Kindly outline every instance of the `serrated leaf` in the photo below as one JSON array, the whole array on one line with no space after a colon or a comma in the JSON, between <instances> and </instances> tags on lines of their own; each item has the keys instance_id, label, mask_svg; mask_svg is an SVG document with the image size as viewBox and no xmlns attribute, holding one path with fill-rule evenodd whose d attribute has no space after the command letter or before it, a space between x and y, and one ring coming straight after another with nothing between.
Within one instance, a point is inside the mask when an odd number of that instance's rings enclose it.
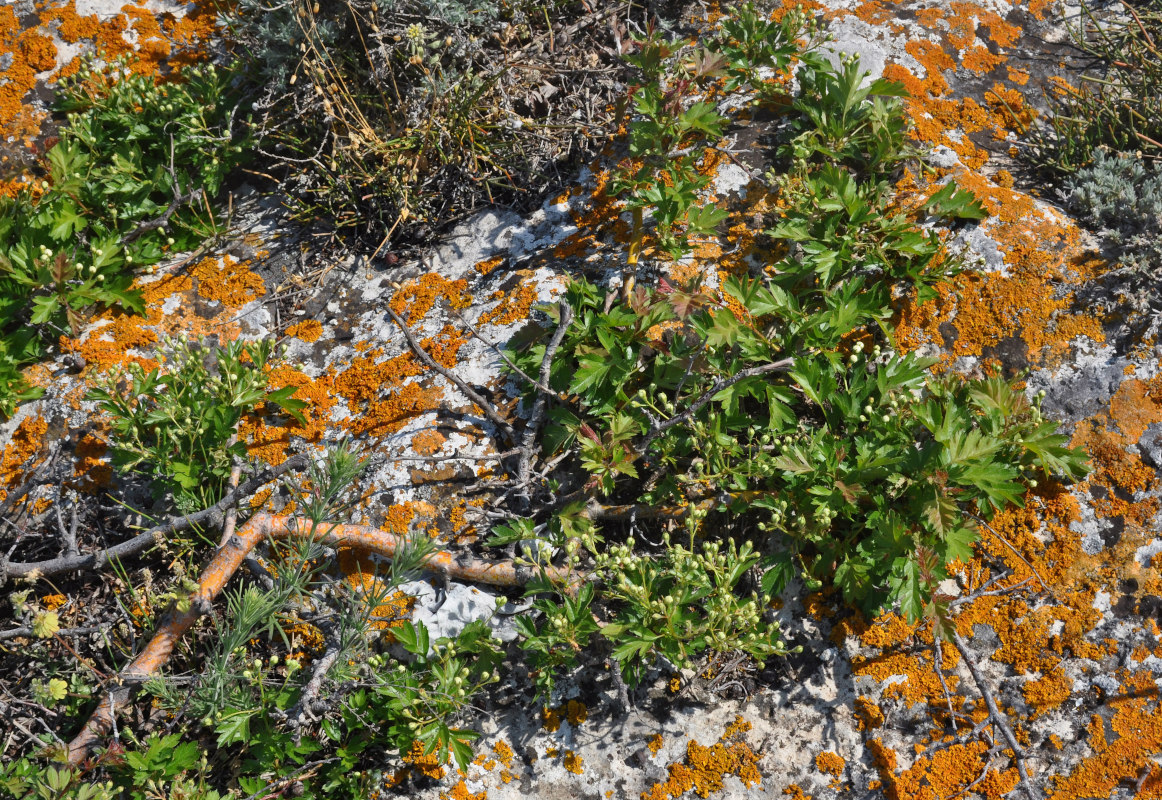
<instances>
[{"instance_id":1,"label":"serrated leaf","mask_svg":"<svg viewBox=\"0 0 1162 800\"><path fill-rule=\"evenodd\" d=\"M933 215L949 218L981 220L988 216L988 211L977 197L973 193L961 189L954 182L950 182L929 198L921 208Z\"/></svg>"}]
</instances>

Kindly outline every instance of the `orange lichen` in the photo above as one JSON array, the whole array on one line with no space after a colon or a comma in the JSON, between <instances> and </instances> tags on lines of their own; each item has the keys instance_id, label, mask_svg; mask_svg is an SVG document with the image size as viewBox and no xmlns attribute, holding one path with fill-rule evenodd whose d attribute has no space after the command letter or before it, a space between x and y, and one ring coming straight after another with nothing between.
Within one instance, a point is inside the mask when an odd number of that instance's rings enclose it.
<instances>
[{"instance_id":1,"label":"orange lichen","mask_svg":"<svg viewBox=\"0 0 1162 800\"><path fill-rule=\"evenodd\" d=\"M571 700L557 707L543 706L542 711L542 719L543 727L549 732L555 732L559 730L562 721L566 721L574 727L581 725L588 719L588 710L585 704L576 700Z\"/></svg>"},{"instance_id":2,"label":"orange lichen","mask_svg":"<svg viewBox=\"0 0 1162 800\"><path fill-rule=\"evenodd\" d=\"M562 760L562 765L566 771L579 775L583 773L583 758L575 753L571 750L566 750Z\"/></svg>"},{"instance_id":3,"label":"orange lichen","mask_svg":"<svg viewBox=\"0 0 1162 800\"><path fill-rule=\"evenodd\" d=\"M82 15L77 13L75 0L60 4L46 4L39 14L42 29L49 30L54 27L61 40L69 44L86 43L109 60L132 54L129 68L139 74L158 74L164 66L173 68L205 60L205 43L218 32L216 20L219 3L214 0L201 0L190 5L180 18L168 12L156 15L142 5L127 4L121 7L121 13L102 20L96 14ZM57 70L57 77L75 73L80 65L79 56Z\"/></svg>"},{"instance_id":4,"label":"orange lichen","mask_svg":"<svg viewBox=\"0 0 1162 800\"><path fill-rule=\"evenodd\" d=\"M323 330L322 323L317 320L303 320L305 321L289 326L286 330L286 335L294 337L308 343L314 343L321 337Z\"/></svg>"},{"instance_id":5,"label":"orange lichen","mask_svg":"<svg viewBox=\"0 0 1162 800\"><path fill-rule=\"evenodd\" d=\"M436 430L430 429L426 429L419 432L412 437L411 444L416 453L422 456L432 456L439 452L447 439L443 434Z\"/></svg>"},{"instance_id":6,"label":"orange lichen","mask_svg":"<svg viewBox=\"0 0 1162 800\"><path fill-rule=\"evenodd\" d=\"M453 309L462 309L468 307L473 298L467 292L467 282L464 278L452 281L434 272L430 272L404 284L390 300L389 305L393 311L403 317L407 323L413 325L421 321L440 299L446 299Z\"/></svg>"},{"instance_id":7,"label":"orange lichen","mask_svg":"<svg viewBox=\"0 0 1162 800\"><path fill-rule=\"evenodd\" d=\"M240 307L266 294L266 287L261 277L249 269L249 262L239 262L228 255L223 255L220 259L216 257L206 257L189 271L197 281L197 293L206 300L219 302L230 309Z\"/></svg>"},{"instance_id":8,"label":"orange lichen","mask_svg":"<svg viewBox=\"0 0 1162 800\"><path fill-rule=\"evenodd\" d=\"M1034 717L1047 712L1062 705L1070 697L1073 686L1072 681L1068 679L1060 668L1055 668L1040 678L1025 683L1022 689L1026 701L1032 708Z\"/></svg>"},{"instance_id":9,"label":"orange lichen","mask_svg":"<svg viewBox=\"0 0 1162 800\"><path fill-rule=\"evenodd\" d=\"M867 696L861 696L855 699L854 710L859 730L869 731L881 727L885 720L884 714L876 702Z\"/></svg>"},{"instance_id":10,"label":"orange lichen","mask_svg":"<svg viewBox=\"0 0 1162 800\"><path fill-rule=\"evenodd\" d=\"M842 757L835 753L830 751L825 751L818 754L815 759L816 768L822 773L831 775L837 777L841 775L846 766L846 761Z\"/></svg>"},{"instance_id":11,"label":"orange lichen","mask_svg":"<svg viewBox=\"0 0 1162 800\"><path fill-rule=\"evenodd\" d=\"M494 257L478 262L474 265L474 269L481 275L488 275L505 262L505 256L494 256Z\"/></svg>"},{"instance_id":12,"label":"orange lichen","mask_svg":"<svg viewBox=\"0 0 1162 800\"><path fill-rule=\"evenodd\" d=\"M289 416L277 425L264 417L262 411L246 415L239 424L239 438L247 443L249 454L268 463L278 465L287 459L291 436L300 437L307 442L313 443L321 441L325 433L331 409L336 403L331 383L325 378L313 379L285 363L272 368L268 376L268 385L273 390L294 386L293 398L308 403L300 412L306 421L306 426Z\"/></svg>"},{"instance_id":13,"label":"orange lichen","mask_svg":"<svg viewBox=\"0 0 1162 800\"><path fill-rule=\"evenodd\" d=\"M1005 56L992 54L986 47L977 45L968 48L962 57L962 63L964 67L971 71L981 74L989 73L1005 61Z\"/></svg>"},{"instance_id":14,"label":"orange lichen","mask_svg":"<svg viewBox=\"0 0 1162 800\"><path fill-rule=\"evenodd\" d=\"M497 758L506 768L510 768L515 754L510 745L505 740L498 740L492 744L492 749Z\"/></svg>"},{"instance_id":15,"label":"orange lichen","mask_svg":"<svg viewBox=\"0 0 1162 800\"><path fill-rule=\"evenodd\" d=\"M1106 734L1107 723L1096 713L1088 727L1090 748L1095 755L1081 763L1067 776L1058 776L1048 800L1078 800L1085 798L1110 796L1122 781L1135 782L1147 769L1151 775L1158 769L1151 758L1162 749L1162 715L1159 711L1156 688L1147 689L1148 696L1128 697L1115 704L1116 710L1108 725L1115 735L1111 741ZM1160 783L1155 779L1153 790L1157 791Z\"/></svg>"},{"instance_id":16,"label":"orange lichen","mask_svg":"<svg viewBox=\"0 0 1162 800\"><path fill-rule=\"evenodd\" d=\"M588 711L586 706L583 702L576 700L570 700L565 705L565 718L568 723L575 727L584 723L588 718Z\"/></svg>"},{"instance_id":17,"label":"orange lichen","mask_svg":"<svg viewBox=\"0 0 1162 800\"><path fill-rule=\"evenodd\" d=\"M51 593L42 597L40 601L41 605L48 611L54 611L68 601L64 594L57 593Z\"/></svg>"},{"instance_id":18,"label":"orange lichen","mask_svg":"<svg viewBox=\"0 0 1162 800\"><path fill-rule=\"evenodd\" d=\"M44 418L38 415L27 417L20 422L0 456L0 488L0 502L7 500L8 490L20 484L25 478L29 469L33 466L32 462L41 451L48 425Z\"/></svg>"},{"instance_id":19,"label":"orange lichen","mask_svg":"<svg viewBox=\"0 0 1162 800\"><path fill-rule=\"evenodd\" d=\"M1077 258L1080 248L1077 228L1051 209L1038 209L1032 197L997 186L976 175L959 175L956 182L974 193L993 215L982 226L1004 255L1008 274L966 272L937 287L938 298L921 306L910 301L900 304L895 322L897 339L903 349L912 350L927 342L944 343L943 366L962 356L984 357L986 364L997 362L994 349L1004 345L1018 348L1031 363L1052 366L1067 356L1071 342L1084 335L1097 342L1103 341L1100 320L1072 311L1072 293L1060 291L1063 284L1089 277L1092 265Z\"/></svg>"},{"instance_id":20,"label":"orange lichen","mask_svg":"<svg viewBox=\"0 0 1162 800\"><path fill-rule=\"evenodd\" d=\"M479 326L491 324L501 326L528 319L532 305L538 300L537 284L528 273L516 273L523 274L524 278L515 291L507 293L500 291L495 293L490 299L494 301L499 300L497 306L481 315L478 321Z\"/></svg>"},{"instance_id":21,"label":"orange lichen","mask_svg":"<svg viewBox=\"0 0 1162 800\"><path fill-rule=\"evenodd\" d=\"M112 367L135 363L148 371L160 366L155 359L143 356L131 355L128 351L132 349L149 349L159 341L159 334L149 324L150 320L128 313L112 311L103 314L99 320L109 319L111 324L91 327L85 336L74 340L61 336L60 343L62 351L77 354L94 370L102 371Z\"/></svg>"},{"instance_id":22,"label":"orange lichen","mask_svg":"<svg viewBox=\"0 0 1162 800\"><path fill-rule=\"evenodd\" d=\"M961 795L976 781L975 789L986 797L998 800L1008 794L1015 787L1018 776L1015 769L1000 771L989 769L988 745L980 740L962 744L958 743L935 751L931 756L919 757L910 768L884 782L888 797L894 800L940 800ZM986 779L992 780L985 787Z\"/></svg>"},{"instance_id":23,"label":"orange lichen","mask_svg":"<svg viewBox=\"0 0 1162 800\"><path fill-rule=\"evenodd\" d=\"M487 792L483 790L477 793L473 793L468 790L465 782L462 778L449 791L445 792L441 791L439 797L443 800L486 800Z\"/></svg>"},{"instance_id":24,"label":"orange lichen","mask_svg":"<svg viewBox=\"0 0 1162 800\"><path fill-rule=\"evenodd\" d=\"M28 131L27 111L23 103L25 96L35 88L38 72L49 69L55 61L56 51L53 42L35 29L24 29L16 14L16 7L10 4L0 5L0 56L8 56L10 61L0 81L0 142L12 138L27 141L36 135L39 125Z\"/></svg>"},{"instance_id":25,"label":"orange lichen","mask_svg":"<svg viewBox=\"0 0 1162 800\"><path fill-rule=\"evenodd\" d=\"M660 733L656 733L646 739L646 746L649 750L652 756L656 756L663 746L663 738Z\"/></svg>"},{"instance_id":26,"label":"orange lichen","mask_svg":"<svg viewBox=\"0 0 1162 800\"><path fill-rule=\"evenodd\" d=\"M1078 425L1072 444L1085 447L1090 454L1095 469L1089 480L1091 486L1099 486L1105 490L1092 500L1094 509L1101 517L1109 519L1119 518L1141 527L1149 526L1160 507L1155 497L1136 502L1128 498L1153 486L1157 480L1157 472L1142 462L1140 456L1125 451L1128 441L1119 433L1106 430L1102 421L1088 420Z\"/></svg>"},{"instance_id":27,"label":"orange lichen","mask_svg":"<svg viewBox=\"0 0 1162 800\"><path fill-rule=\"evenodd\" d=\"M1116 421L1122 432L1130 442L1137 442L1150 425L1162 422L1162 374L1149 381L1143 381L1135 379L1124 380L1110 402L1110 414Z\"/></svg>"},{"instance_id":28,"label":"orange lichen","mask_svg":"<svg viewBox=\"0 0 1162 800\"><path fill-rule=\"evenodd\" d=\"M413 771L433 780L441 780L447 772L439 759L438 749L426 754L422 743L416 739L408 752L402 755L402 761L410 766Z\"/></svg>"},{"instance_id":29,"label":"orange lichen","mask_svg":"<svg viewBox=\"0 0 1162 800\"><path fill-rule=\"evenodd\" d=\"M89 494L93 494L111 485L113 476L112 466L108 459L108 445L102 437L93 432L86 432L76 445L74 456L77 462L74 472L78 490Z\"/></svg>"},{"instance_id":30,"label":"orange lichen","mask_svg":"<svg viewBox=\"0 0 1162 800\"><path fill-rule=\"evenodd\" d=\"M667 766L668 779L655 784L641 794L642 800L668 800L679 797L692 789L699 797L705 798L723 789L725 775L735 775L746 787L761 784L761 775L758 769L758 757L742 738L751 725L739 717L727 728L719 742L710 747L704 747L694 740L688 741L685 759Z\"/></svg>"}]
</instances>

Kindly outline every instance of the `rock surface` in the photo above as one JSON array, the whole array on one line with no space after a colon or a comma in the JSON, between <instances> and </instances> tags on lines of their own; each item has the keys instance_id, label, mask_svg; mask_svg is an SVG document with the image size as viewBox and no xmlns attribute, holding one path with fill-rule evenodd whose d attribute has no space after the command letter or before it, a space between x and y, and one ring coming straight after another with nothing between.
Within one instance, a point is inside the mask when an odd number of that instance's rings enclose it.
<instances>
[{"instance_id":1,"label":"rock surface","mask_svg":"<svg viewBox=\"0 0 1162 800\"><path fill-rule=\"evenodd\" d=\"M1162 379L1156 350L1120 352L1106 345L1101 324L1071 302L1072 293L1101 266L1086 264L1082 233L1060 210L1013 185L1008 150L1056 59L1049 44L1063 37L1049 2L821 2L835 53L860 53L864 66L908 85L918 140L937 149L931 165L983 199L993 216L961 230L955 239L982 260L924 307L900 307L900 347L939 354L942 368L972 373L991 363L1026 376L1028 395L1044 390L1043 410L1093 454L1094 474L1067 492L1045 487L994 520L979 548L1028 580L1027 593L980 597L959 607L955 626L1016 731L1037 786L1053 799L1162 797L1162 721L1157 698L1162 662L1158 623L1162 610ZM566 193L527 218L498 210L477 215L442 238L424 256L391 266L362 252L334 265L313 301L291 296L297 243L277 210L254 201L238 205L234 250L171 266L142 281L151 312L143 321L103 314L72 344L87 366L75 373L60 358L34 375L47 393L0 426L6 465L32 437L64 438L78 455L74 467L101 488L111 479L92 404L79 398L100 375L132 359L150 360L160 335L184 332L228 339L285 336L292 364L274 377L311 401L307 426L253 420L243 432L252 455L277 464L293 453L345 435L365 441L372 459L352 521L469 539L487 524L455 487L473 483L496 467L482 458L500 450L494 428L447 379L416 367L384 305L393 308L443 364L472 386L504 396L501 360L488 344L465 333L464 319L492 343L505 343L540 318L533 305L556 298L574 270L614 278L624 258L624 236L612 234L617 212L602 205L603 164L596 163ZM738 700L729 675L682 681L661 670L625 709L607 676L567 678L543 713L521 674L512 674L470 724L485 733L469 771L411 791L414 797L564 798L667 797L916 798L1017 796L1017 773L999 733L980 731L981 692L957 648L891 614L870 623L821 594L778 611L789 641L806 652L768 669L749 698ZM511 617L496 617L494 595L453 582L439 608L430 582L405 586L435 638L480 617L511 639ZM747 173L724 165L715 190L740 200ZM75 8L107 22L119 13L114 4L92 0ZM713 276L721 248L695 256L695 267ZM204 290L211 277L237 289L213 301ZM276 511L290 499L276 492L269 501ZM61 59L73 53L57 38Z\"/></svg>"}]
</instances>

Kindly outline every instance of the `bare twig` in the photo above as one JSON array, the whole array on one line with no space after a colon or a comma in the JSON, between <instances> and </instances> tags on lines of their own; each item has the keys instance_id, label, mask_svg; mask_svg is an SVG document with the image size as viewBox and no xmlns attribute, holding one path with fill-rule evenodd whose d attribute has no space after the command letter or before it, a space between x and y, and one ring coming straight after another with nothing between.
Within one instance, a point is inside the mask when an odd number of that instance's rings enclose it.
<instances>
[{"instance_id":1,"label":"bare twig","mask_svg":"<svg viewBox=\"0 0 1162 800\"><path fill-rule=\"evenodd\" d=\"M480 408L486 417L499 427L511 441L516 442L517 437L512 427L496 410L493 405L449 370L438 363L426 352L411 332L407 325L389 305L385 304L386 311L400 328L413 352L424 364L438 373L457 387L469 400Z\"/></svg>"},{"instance_id":2,"label":"bare twig","mask_svg":"<svg viewBox=\"0 0 1162 800\"><path fill-rule=\"evenodd\" d=\"M966 603L971 602L979 598L989 596L997 596L1010 594L1033 579L1031 575L1015 584L998 589L985 591L983 586L981 590L968 595L957 598L949 603L949 608L953 608ZM992 584L996 579L992 579L986 586Z\"/></svg>"},{"instance_id":3,"label":"bare twig","mask_svg":"<svg viewBox=\"0 0 1162 800\"><path fill-rule=\"evenodd\" d=\"M628 715L629 711L632 706L628 687L622 674L620 664L617 660L612 659L609 667L611 680L616 693L619 704L620 717L624 717Z\"/></svg>"},{"instance_id":4,"label":"bare twig","mask_svg":"<svg viewBox=\"0 0 1162 800\"><path fill-rule=\"evenodd\" d=\"M789 357L760 366L742 370L730 377L721 379L684 410L657 425L637 448L637 453L645 453L649 446L668 429L687 420L713 399L719 392L745 379L773 372L786 372L794 365L794 359Z\"/></svg>"},{"instance_id":5,"label":"bare twig","mask_svg":"<svg viewBox=\"0 0 1162 800\"><path fill-rule=\"evenodd\" d=\"M237 521L237 506L232 506L226 511L219 546L223 545L234 532ZM236 456L228 480L228 487L232 491L237 488L241 474L242 462ZM237 442L237 429L226 443L227 450Z\"/></svg>"},{"instance_id":6,"label":"bare twig","mask_svg":"<svg viewBox=\"0 0 1162 800\"><path fill-rule=\"evenodd\" d=\"M536 444L535 440L544 422L547 411L547 399L553 392L542 390L538 394L531 413L530 419L523 432L520 447L521 453L518 469L518 478L521 496L528 504L528 486L531 474L531 466ZM559 317L558 326L551 339L545 348L538 377L537 388L548 387L552 365L552 360L570 326L573 319L572 307L563 299L558 302Z\"/></svg>"},{"instance_id":7,"label":"bare twig","mask_svg":"<svg viewBox=\"0 0 1162 800\"><path fill-rule=\"evenodd\" d=\"M540 382L527 374L516 365L498 345L483 336L476 327L455 309L451 309L461 324L465 326L472 335L502 359L508 368L527 382L541 391L551 394L562 400L561 396L556 393L544 382Z\"/></svg>"},{"instance_id":8,"label":"bare twig","mask_svg":"<svg viewBox=\"0 0 1162 800\"><path fill-rule=\"evenodd\" d=\"M76 535L78 524L78 509L75 497L71 504L71 516L70 523L66 527L60 508L60 502L54 504L54 511L59 530L65 543L65 556L75 556L79 554Z\"/></svg>"},{"instance_id":9,"label":"bare twig","mask_svg":"<svg viewBox=\"0 0 1162 800\"><path fill-rule=\"evenodd\" d=\"M951 722L955 733L958 731L957 720L957 714L953 706L950 693L943 672L943 666L942 648L939 634L935 629L936 625L934 620L932 634L933 638L935 659L933 665L941 686L948 710Z\"/></svg>"},{"instance_id":10,"label":"bare twig","mask_svg":"<svg viewBox=\"0 0 1162 800\"><path fill-rule=\"evenodd\" d=\"M592 500L586 507L586 516L593 521L625 521L633 519L666 519L675 520L684 519L690 511L690 506L660 507L640 504L636 505L618 505L612 506L602 505ZM705 499L691 505L696 508L703 509L711 507L715 501Z\"/></svg>"},{"instance_id":11,"label":"bare twig","mask_svg":"<svg viewBox=\"0 0 1162 800\"><path fill-rule=\"evenodd\" d=\"M220 519L223 512L242 498L248 496L261 486L288 471L304 467L310 458L309 454L299 454L277 466L267 468L228 494L216 504L204 510L178 518L152 528L128 540L98 552L85 555L67 556L36 562L11 562L6 559L0 560L0 578L19 578L34 574L42 576L51 576L86 569L99 569L112 560L137 555L160 541L168 534L182 531L202 522Z\"/></svg>"},{"instance_id":12,"label":"bare twig","mask_svg":"<svg viewBox=\"0 0 1162 800\"><path fill-rule=\"evenodd\" d=\"M982 676L974 658L965 641L959 633L953 632L953 641L959 652L985 702L992 722L999 728L1012 751L1022 787L1029 800L1042 800L1041 792L1033 783L1028 773L1024 760L1023 751L1005 717L999 709L992 693Z\"/></svg>"},{"instance_id":13,"label":"bare twig","mask_svg":"<svg viewBox=\"0 0 1162 800\"><path fill-rule=\"evenodd\" d=\"M170 219L180 206L194 203L205 195L202 188L198 188L182 196L176 192L169 206L163 214L151 220L142 223L136 228L121 238L121 244L127 244L152 230L163 228L167 225Z\"/></svg>"},{"instance_id":14,"label":"bare twig","mask_svg":"<svg viewBox=\"0 0 1162 800\"><path fill-rule=\"evenodd\" d=\"M54 636L68 637L73 636L82 636L106 630L107 626L92 626L88 627L82 627L62 629L55 632ZM21 627L4 631L0 631L0 641L4 641L16 638L31 638L35 635L31 627Z\"/></svg>"},{"instance_id":15,"label":"bare twig","mask_svg":"<svg viewBox=\"0 0 1162 800\"><path fill-rule=\"evenodd\" d=\"M1009 541L1002 536L985 520L981 517L972 514L973 519L984 526L988 530L1008 548L1037 578L1041 585L1043 590L1051 596L1055 596L1051 589L1036 569Z\"/></svg>"},{"instance_id":16,"label":"bare twig","mask_svg":"<svg viewBox=\"0 0 1162 800\"><path fill-rule=\"evenodd\" d=\"M456 460L481 462L482 461L500 461L520 453L518 448L497 453L474 456L470 455L463 455L456 451L452 453L435 456L399 456L389 457L385 460L392 463L398 462L443 463Z\"/></svg>"},{"instance_id":17,"label":"bare twig","mask_svg":"<svg viewBox=\"0 0 1162 800\"><path fill-rule=\"evenodd\" d=\"M297 732L306 724L313 722L316 718L312 707L321 689L326 676L342 651L337 637L331 636L324 654L315 661L310 679L303 687L298 702L287 713L287 726Z\"/></svg>"}]
</instances>

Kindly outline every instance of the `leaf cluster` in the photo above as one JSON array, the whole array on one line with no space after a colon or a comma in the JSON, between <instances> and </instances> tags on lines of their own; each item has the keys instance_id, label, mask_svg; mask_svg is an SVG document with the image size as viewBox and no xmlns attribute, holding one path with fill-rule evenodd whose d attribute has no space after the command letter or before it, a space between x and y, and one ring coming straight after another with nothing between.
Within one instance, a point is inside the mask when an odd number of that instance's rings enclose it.
<instances>
[{"instance_id":1,"label":"leaf cluster","mask_svg":"<svg viewBox=\"0 0 1162 800\"><path fill-rule=\"evenodd\" d=\"M797 13L786 14L779 23L770 22L749 4L733 11L716 40L687 60L680 57L688 47L683 40L668 40L652 25L644 36L633 39L638 51L623 56L624 60L642 71L642 81L630 88L628 99L634 114L628 125L628 157L619 167L611 183L612 193L625 198L625 205L633 214L631 263L635 258L645 232L643 210L649 209L659 247L676 261L690 252L690 236L711 236L728 214L723 208L699 202L711 179L700 167L706 148L721 139L728 119L718 112L713 102L693 99L714 79L728 75L727 90L731 92L750 91L762 95L768 85L754 78L760 69L784 74L799 49L795 39L806 27L806 19Z\"/></svg>"},{"instance_id":2,"label":"leaf cluster","mask_svg":"<svg viewBox=\"0 0 1162 800\"><path fill-rule=\"evenodd\" d=\"M213 66L193 66L166 83L131 72L129 62L121 60L99 69L89 60L75 76L60 83L56 109L68 119L44 159L45 178L8 198L0 198L0 414L11 414L16 404L37 395L21 378L18 367L41 358L60 333L76 337L89 309L111 306L142 314L141 294L132 288L135 269L151 266L169 253L192 249L215 229L203 197L217 194L228 171L238 162L244 143L233 138L227 75Z\"/></svg>"},{"instance_id":3,"label":"leaf cluster","mask_svg":"<svg viewBox=\"0 0 1162 800\"><path fill-rule=\"evenodd\" d=\"M187 511L205 508L223 496L234 459L246 459L246 443L234 440L241 416L267 403L302 422L303 401L292 398L293 385L272 391L267 387L267 368L276 347L271 339L253 343L233 341L220 348L190 342L183 337L167 342L172 354L166 367L147 371L137 363L130 364L126 374L114 375L86 395L109 417L115 467L125 471L139 471L155 479L157 493L172 492L177 505Z\"/></svg>"},{"instance_id":4,"label":"leaf cluster","mask_svg":"<svg viewBox=\"0 0 1162 800\"><path fill-rule=\"evenodd\" d=\"M883 99L901 95L900 86L867 79L856 58L844 57L837 64L804 58L801 98L786 106L790 133L777 154L787 169L770 177L782 209L768 232L768 263L715 289L666 281L613 297L585 280L575 281L564 294L574 313L550 369L550 387L556 396L542 440L547 457L565 457L589 477L551 521L527 520L524 529L569 527L582 542L595 542L621 528L601 524L604 517L625 519L625 509L662 534L684 522L690 546L636 544L634 539L593 551L599 577L591 593L537 602L547 624L524 623L525 635L546 669L570 667L572 654L600 630L628 675L637 679L657 655L684 664L702 648L743 650L758 659L786 650L739 592L741 574L753 564L765 594L781 592L797 574L808 588L835 585L848 601L870 611L895 606L911 618L941 615L936 589L953 563L971 558L977 519L1021 501L1027 488L1050 478L1077 479L1086 473L1085 460L1023 394L1001 379L937 379L927 372L930 362L892 350L892 300L906 293L926 294L958 266L944 255L938 234L918 229L917 218L979 219L986 215L977 199L949 184L908 215L891 205L895 172L916 154L903 142L907 127L900 105ZM544 343L510 354L520 370L534 371L544 356ZM724 556L729 578L689 566L701 559L715 566ZM597 630L585 621L590 606L611 617Z\"/></svg>"}]
</instances>

